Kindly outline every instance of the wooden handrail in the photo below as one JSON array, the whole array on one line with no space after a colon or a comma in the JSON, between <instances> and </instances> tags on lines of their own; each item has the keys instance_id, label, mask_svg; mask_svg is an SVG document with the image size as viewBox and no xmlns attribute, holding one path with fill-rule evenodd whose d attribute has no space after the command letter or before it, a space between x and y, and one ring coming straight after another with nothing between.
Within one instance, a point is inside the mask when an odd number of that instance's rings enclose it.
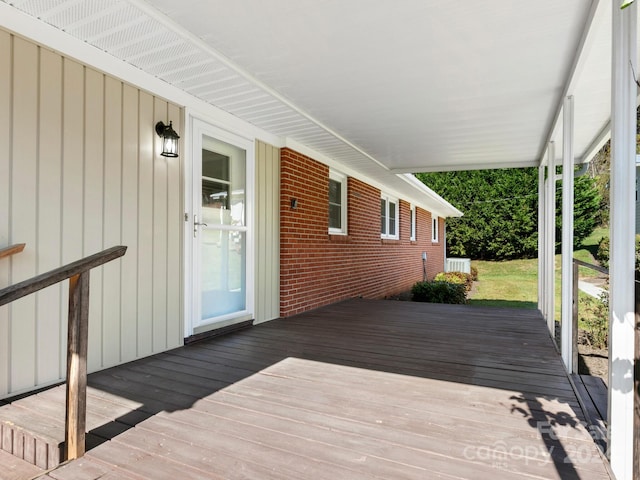
<instances>
[{"instance_id":1,"label":"wooden handrail","mask_svg":"<svg viewBox=\"0 0 640 480\"><path fill-rule=\"evenodd\" d=\"M575 264L592 269L605 274L609 274L609 272L607 268L592 264L579 260L574 258L573 261Z\"/></svg>"},{"instance_id":2,"label":"wooden handrail","mask_svg":"<svg viewBox=\"0 0 640 480\"><path fill-rule=\"evenodd\" d=\"M22 243L23 244L16 244L6 247L0 249L0 258L8 257L15 254L22 252L24 249L26 244Z\"/></svg>"},{"instance_id":3,"label":"wooden handrail","mask_svg":"<svg viewBox=\"0 0 640 480\"><path fill-rule=\"evenodd\" d=\"M65 436L65 460L83 457L85 450L87 369L88 323L89 301L89 276L90 270L124 255L127 250L127 246L116 246L56 269L0 290L0 306L4 305L54 284L69 279L69 299L68 322L66 401Z\"/></svg>"},{"instance_id":4,"label":"wooden handrail","mask_svg":"<svg viewBox=\"0 0 640 480\"><path fill-rule=\"evenodd\" d=\"M67 279L101 265L124 255L127 248L126 246L116 246L56 269L10 286L0 290L0 306L1 306L54 284Z\"/></svg>"}]
</instances>

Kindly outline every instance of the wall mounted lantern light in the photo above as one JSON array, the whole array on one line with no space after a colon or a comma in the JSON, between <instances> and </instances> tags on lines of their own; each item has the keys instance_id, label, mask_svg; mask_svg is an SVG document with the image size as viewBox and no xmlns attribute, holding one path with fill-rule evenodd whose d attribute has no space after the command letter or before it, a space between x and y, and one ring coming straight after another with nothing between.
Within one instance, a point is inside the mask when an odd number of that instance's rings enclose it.
<instances>
[{"instance_id":1,"label":"wall mounted lantern light","mask_svg":"<svg viewBox=\"0 0 640 480\"><path fill-rule=\"evenodd\" d=\"M172 122L170 121L169 125L166 125L161 121L155 125L155 130L162 140L162 150L160 155L167 157L178 157L178 144L179 136L172 127Z\"/></svg>"}]
</instances>

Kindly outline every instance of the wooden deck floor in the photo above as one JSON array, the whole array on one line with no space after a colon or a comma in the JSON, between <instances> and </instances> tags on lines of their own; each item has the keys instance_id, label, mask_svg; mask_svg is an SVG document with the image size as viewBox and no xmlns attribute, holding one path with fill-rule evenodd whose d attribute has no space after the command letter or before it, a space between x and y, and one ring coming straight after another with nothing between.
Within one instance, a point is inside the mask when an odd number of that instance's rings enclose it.
<instances>
[{"instance_id":1,"label":"wooden deck floor","mask_svg":"<svg viewBox=\"0 0 640 480\"><path fill-rule=\"evenodd\" d=\"M575 396L541 317L534 311L436 305L405 302L352 300L284 320L278 320L91 375L89 405L92 443L100 443L83 458L58 468L43 478L62 480L93 479L338 479L517 479L609 479L608 470L583 421ZM47 418L46 424L55 424L61 396L59 388L22 400L16 407Z\"/></svg>"}]
</instances>

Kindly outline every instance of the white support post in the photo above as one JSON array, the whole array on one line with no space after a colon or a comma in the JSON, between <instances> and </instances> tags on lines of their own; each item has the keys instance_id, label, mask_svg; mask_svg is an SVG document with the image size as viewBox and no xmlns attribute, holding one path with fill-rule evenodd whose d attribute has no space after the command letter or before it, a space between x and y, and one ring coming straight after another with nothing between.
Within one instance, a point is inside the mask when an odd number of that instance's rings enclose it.
<instances>
[{"instance_id":1,"label":"white support post","mask_svg":"<svg viewBox=\"0 0 640 480\"><path fill-rule=\"evenodd\" d=\"M546 242L546 265L545 269L546 279L545 293L546 297L547 324L551 335L555 339L555 249L556 195L555 142L549 142L548 151L545 207L546 211L545 219L546 221L545 231Z\"/></svg>"},{"instance_id":2,"label":"white support post","mask_svg":"<svg viewBox=\"0 0 640 480\"><path fill-rule=\"evenodd\" d=\"M613 36L612 71L611 168L610 269L610 305L609 368L609 453L612 470L617 480L631 480L633 476L634 376L634 330L635 320L634 287L635 213L632 207L635 203L636 100L637 87L634 81L634 73L637 69L637 1L621 11L619 3L615 0L612 4Z\"/></svg>"},{"instance_id":3,"label":"white support post","mask_svg":"<svg viewBox=\"0 0 640 480\"><path fill-rule=\"evenodd\" d=\"M565 97L563 108L563 157L562 180L562 250L561 315L561 354L566 369L569 373L574 373L573 356L573 243L574 211L574 148L573 144L574 130L574 111L573 96Z\"/></svg>"},{"instance_id":4,"label":"white support post","mask_svg":"<svg viewBox=\"0 0 640 480\"><path fill-rule=\"evenodd\" d=\"M545 319L547 318L545 292L545 282L546 276L545 269L546 265L545 244L545 191L544 187L545 183L545 166L538 166L538 295L538 308Z\"/></svg>"}]
</instances>

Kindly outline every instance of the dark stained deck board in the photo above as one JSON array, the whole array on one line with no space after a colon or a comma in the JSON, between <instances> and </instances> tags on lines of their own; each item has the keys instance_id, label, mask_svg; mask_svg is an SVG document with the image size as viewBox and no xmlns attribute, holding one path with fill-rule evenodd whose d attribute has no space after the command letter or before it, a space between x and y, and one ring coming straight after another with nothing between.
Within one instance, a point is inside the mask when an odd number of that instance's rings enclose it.
<instances>
[{"instance_id":1,"label":"dark stained deck board","mask_svg":"<svg viewBox=\"0 0 640 480\"><path fill-rule=\"evenodd\" d=\"M608 391L607 386L603 380L600 377L588 375L581 375L580 377L590 397L598 412L599 418L605 422L607 421L608 411Z\"/></svg>"},{"instance_id":2,"label":"dark stained deck board","mask_svg":"<svg viewBox=\"0 0 640 480\"><path fill-rule=\"evenodd\" d=\"M113 439L90 450L84 458L49 473L49 479L144 478L315 479L398 479L453 478L610 479L608 470L581 419L578 404L541 316L535 311L421 304L407 302L352 300L195 344L90 375L89 406L94 436ZM41 401L57 402L61 393L43 393ZM55 416L56 407L46 406L37 415ZM19 408L37 409L37 400L25 400ZM540 434L539 426L552 429L555 437ZM567 453L576 461L565 463ZM509 450L523 455L504 455Z\"/></svg>"}]
</instances>

